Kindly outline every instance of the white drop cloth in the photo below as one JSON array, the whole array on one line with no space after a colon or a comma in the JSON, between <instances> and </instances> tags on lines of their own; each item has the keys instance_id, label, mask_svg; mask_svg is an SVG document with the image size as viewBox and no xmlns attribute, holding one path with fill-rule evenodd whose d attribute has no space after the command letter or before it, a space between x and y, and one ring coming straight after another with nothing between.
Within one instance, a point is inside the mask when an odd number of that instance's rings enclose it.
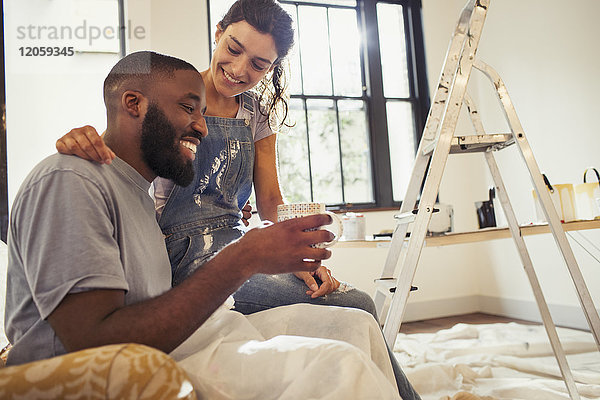
<instances>
[{"instance_id":1,"label":"white drop cloth","mask_svg":"<svg viewBox=\"0 0 600 400\"><path fill-rule=\"evenodd\" d=\"M438 400L462 391L501 400L566 400L569 396L543 326L509 323L479 325L457 324L452 328L432 334L399 334L395 344L394 351L409 380L424 400ZM591 333L558 327L558 333L576 382L581 399L600 399L600 354Z\"/></svg>"},{"instance_id":2,"label":"white drop cloth","mask_svg":"<svg viewBox=\"0 0 600 400\"><path fill-rule=\"evenodd\" d=\"M223 306L185 342L171 354L186 371L192 380L200 399L283 399L400 399L381 331L371 315L361 310L302 304L297 304L264 311L246 317Z\"/></svg>"}]
</instances>

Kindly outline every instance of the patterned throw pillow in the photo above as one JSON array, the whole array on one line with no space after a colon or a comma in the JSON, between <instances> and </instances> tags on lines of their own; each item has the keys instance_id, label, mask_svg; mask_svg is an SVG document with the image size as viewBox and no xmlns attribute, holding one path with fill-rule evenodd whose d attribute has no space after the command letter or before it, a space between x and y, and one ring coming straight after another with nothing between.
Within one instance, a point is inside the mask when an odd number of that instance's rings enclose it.
<instances>
[{"instance_id":1,"label":"patterned throw pillow","mask_svg":"<svg viewBox=\"0 0 600 400\"><path fill-rule=\"evenodd\" d=\"M0 369L0 398L5 400L39 398L54 399L78 398L95 399L172 399L197 400L194 389L186 374L170 356L155 349L136 344L120 344L89 349L18 366L7 367Z\"/></svg>"}]
</instances>

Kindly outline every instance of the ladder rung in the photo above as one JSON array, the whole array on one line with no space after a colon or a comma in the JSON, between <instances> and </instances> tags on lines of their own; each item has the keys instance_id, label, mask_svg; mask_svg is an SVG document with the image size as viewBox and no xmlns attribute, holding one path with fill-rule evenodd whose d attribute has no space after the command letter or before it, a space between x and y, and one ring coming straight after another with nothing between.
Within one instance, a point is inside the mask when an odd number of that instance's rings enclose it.
<instances>
[{"instance_id":1,"label":"ladder rung","mask_svg":"<svg viewBox=\"0 0 600 400\"><path fill-rule=\"evenodd\" d=\"M387 295L390 295L395 292L396 288L396 278L382 278L378 279L375 279L376 288L377 290L382 292ZM411 286L410 291L415 291L419 288L415 286Z\"/></svg>"},{"instance_id":2,"label":"ladder rung","mask_svg":"<svg viewBox=\"0 0 600 400\"><path fill-rule=\"evenodd\" d=\"M491 134L487 135L477 135L457 136L453 137L450 152L452 154L483 152L488 151L488 149L498 150L506 147L514 143L514 139L512 134Z\"/></svg>"},{"instance_id":3,"label":"ladder rung","mask_svg":"<svg viewBox=\"0 0 600 400\"><path fill-rule=\"evenodd\" d=\"M416 213L414 212L406 212L408 213L397 214L393 217L397 220L397 224L408 224L413 222L416 218Z\"/></svg>"},{"instance_id":4,"label":"ladder rung","mask_svg":"<svg viewBox=\"0 0 600 400\"><path fill-rule=\"evenodd\" d=\"M512 134L490 134L488 135L475 135L457 136L453 137L451 145L450 154L456 154L480 152L484 152L490 149L498 150L510 146L515 142ZM427 155L433 151L437 146L438 140L436 139L423 147L423 155Z\"/></svg>"}]
</instances>

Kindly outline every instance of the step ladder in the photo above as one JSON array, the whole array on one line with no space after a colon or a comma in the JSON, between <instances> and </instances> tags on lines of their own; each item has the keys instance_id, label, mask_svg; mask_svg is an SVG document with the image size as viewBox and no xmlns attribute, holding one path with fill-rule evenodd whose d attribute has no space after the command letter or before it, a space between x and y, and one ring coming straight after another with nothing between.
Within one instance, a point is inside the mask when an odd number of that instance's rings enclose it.
<instances>
[{"instance_id":1,"label":"step ladder","mask_svg":"<svg viewBox=\"0 0 600 400\"><path fill-rule=\"evenodd\" d=\"M447 52L445 61L417 153L408 187L399 213L381 278L376 281L377 287L375 302L380 320L385 321L383 331L387 342L392 346L399 331L414 277L429 225L448 155L478 152L483 153L492 175L496 191L507 219L510 230L531 286L550 342L571 399L579 399L574 380L534 269L494 156L495 152L515 143L524 160L551 230L574 283L578 297L599 351L600 319L543 180L542 176L502 79L493 68L476 58L476 54L484 23L491 0L469 0L462 11ZM499 99L511 132L499 134L486 134L476 107L466 91L468 82L473 68L477 69L490 80ZM462 106L466 107L475 130L475 135L463 136L453 136ZM392 296L387 316L382 315L386 299ZM410 237L406 239L409 224L413 224ZM393 277L399 263L401 267L397 278Z\"/></svg>"}]
</instances>

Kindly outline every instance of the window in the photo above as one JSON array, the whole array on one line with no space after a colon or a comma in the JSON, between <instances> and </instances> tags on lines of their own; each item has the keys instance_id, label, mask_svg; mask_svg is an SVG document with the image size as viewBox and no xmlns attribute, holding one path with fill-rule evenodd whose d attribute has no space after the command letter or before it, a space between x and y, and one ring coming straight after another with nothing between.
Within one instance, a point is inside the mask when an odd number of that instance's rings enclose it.
<instances>
[{"instance_id":1,"label":"window","mask_svg":"<svg viewBox=\"0 0 600 400\"><path fill-rule=\"evenodd\" d=\"M281 5L293 18L296 29L296 45L289 57L291 74L290 89L290 114L295 126L278 137L279 174L284 196L290 201L317 201L343 208L367 208L396 207L402 199L409 180L417 144L428 112L428 89L426 83L420 0L371 1L363 0L294 1L280 0ZM234 1L214 0L210 2L210 24L214 38L214 27Z\"/></svg>"}]
</instances>

